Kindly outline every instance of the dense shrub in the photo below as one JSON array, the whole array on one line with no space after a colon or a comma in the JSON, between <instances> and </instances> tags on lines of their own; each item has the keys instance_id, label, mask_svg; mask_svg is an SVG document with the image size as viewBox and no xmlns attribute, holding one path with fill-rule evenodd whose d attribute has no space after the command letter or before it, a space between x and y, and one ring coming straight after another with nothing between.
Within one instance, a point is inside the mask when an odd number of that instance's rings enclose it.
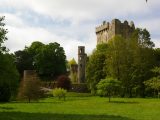
<instances>
[{"instance_id":1,"label":"dense shrub","mask_svg":"<svg viewBox=\"0 0 160 120\"><path fill-rule=\"evenodd\" d=\"M66 95L67 91L65 89L61 88L57 88L53 89L53 95L54 97L58 97L59 99L63 98L65 100Z\"/></svg>"},{"instance_id":2,"label":"dense shrub","mask_svg":"<svg viewBox=\"0 0 160 120\"><path fill-rule=\"evenodd\" d=\"M68 76L64 75L62 75L58 77L57 82L57 86L58 88L62 88L68 90L71 88L71 82Z\"/></svg>"}]
</instances>

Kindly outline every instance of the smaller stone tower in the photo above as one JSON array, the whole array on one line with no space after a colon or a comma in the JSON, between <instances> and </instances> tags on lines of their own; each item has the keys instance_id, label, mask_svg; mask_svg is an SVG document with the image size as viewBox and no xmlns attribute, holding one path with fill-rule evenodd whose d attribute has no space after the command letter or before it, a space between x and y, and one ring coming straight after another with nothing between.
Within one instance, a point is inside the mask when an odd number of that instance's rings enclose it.
<instances>
[{"instance_id":1,"label":"smaller stone tower","mask_svg":"<svg viewBox=\"0 0 160 120\"><path fill-rule=\"evenodd\" d=\"M83 46L78 46L78 83L85 83L85 74L86 60L85 47Z\"/></svg>"}]
</instances>

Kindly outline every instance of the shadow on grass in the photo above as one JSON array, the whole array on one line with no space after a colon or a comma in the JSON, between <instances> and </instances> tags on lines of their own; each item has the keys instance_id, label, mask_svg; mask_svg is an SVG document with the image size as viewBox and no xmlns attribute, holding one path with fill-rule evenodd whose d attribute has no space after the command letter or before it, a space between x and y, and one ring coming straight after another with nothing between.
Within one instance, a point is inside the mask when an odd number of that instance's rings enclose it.
<instances>
[{"instance_id":1,"label":"shadow on grass","mask_svg":"<svg viewBox=\"0 0 160 120\"><path fill-rule=\"evenodd\" d=\"M111 101L108 103L112 103L123 104L138 104L140 102L127 101Z\"/></svg>"},{"instance_id":2,"label":"shadow on grass","mask_svg":"<svg viewBox=\"0 0 160 120\"><path fill-rule=\"evenodd\" d=\"M9 107L1 107L0 105L0 110L13 110L15 108Z\"/></svg>"},{"instance_id":3,"label":"shadow on grass","mask_svg":"<svg viewBox=\"0 0 160 120\"><path fill-rule=\"evenodd\" d=\"M44 113L31 113L15 112L0 112L0 120L134 120L126 117L119 116L109 115L87 115L79 114L81 115L77 114L60 114Z\"/></svg>"}]
</instances>

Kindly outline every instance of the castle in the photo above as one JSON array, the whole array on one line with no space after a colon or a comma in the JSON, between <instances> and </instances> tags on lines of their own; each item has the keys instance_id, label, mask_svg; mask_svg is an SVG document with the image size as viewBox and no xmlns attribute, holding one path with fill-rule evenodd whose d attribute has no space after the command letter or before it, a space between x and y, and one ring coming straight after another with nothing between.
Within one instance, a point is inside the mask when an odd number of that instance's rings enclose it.
<instances>
[{"instance_id":1,"label":"castle","mask_svg":"<svg viewBox=\"0 0 160 120\"><path fill-rule=\"evenodd\" d=\"M125 38L130 38L135 29L135 26L132 20L129 24L127 21L124 21L123 24L120 20L116 19L113 19L110 23L105 21L103 21L102 25L101 25L97 27L96 26L97 43L97 44L106 43L116 35L120 35ZM75 70L73 71L72 69L75 68L79 70L76 70L78 75L77 79L77 83L86 83L85 76L86 63L86 59L87 55L85 53L85 47L83 46L78 46L78 65L71 66L71 73L72 72L76 71Z\"/></svg>"},{"instance_id":2,"label":"castle","mask_svg":"<svg viewBox=\"0 0 160 120\"><path fill-rule=\"evenodd\" d=\"M135 27L133 22L132 20L129 24L127 21L124 21L123 23L119 20L117 19L113 19L111 22L111 23L104 21L103 21L102 25L101 25L97 27L96 27L97 43L97 44L106 43L112 38L116 35L120 35L125 38L130 38L131 36L131 35L135 29Z\"/></svg>"},{"instance_id":3,"label":"castle","mask_svg":"<svg viewBox=\"0 0 160 120\"><path fill-rule=\"evenodd\" d=\"M116 35L120 35L125 38L130 38L131 36L131 35L135 29L134 23L132 21L128 24L127 20L122 23L120 20L116 19L113 19L111 22L111 23L104 21L101 26L96 27L97 43L97 44L106 43L112 38ZM76 75L75 78L75 80L72 80L72 82L77 83L86 83L85 75L86 71L86 62L87 56L85 52L85 47L83 46L78 46L78 64L74 64L70 66L70 74ZM26 71L24 75L24 78L28 78L26 77L33 73L31 72L29 70L28 72ZM35 71L33 71L34 74Z\"/></svg>"}]
</instances>

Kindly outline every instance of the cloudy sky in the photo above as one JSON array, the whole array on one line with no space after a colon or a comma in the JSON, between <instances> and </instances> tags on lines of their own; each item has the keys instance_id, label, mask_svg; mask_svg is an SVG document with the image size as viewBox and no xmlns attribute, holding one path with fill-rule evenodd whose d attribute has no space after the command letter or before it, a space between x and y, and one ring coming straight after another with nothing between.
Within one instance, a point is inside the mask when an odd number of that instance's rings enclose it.
<instances>
[{"instance_id":1,"label":"cloudy sky","mask_svg":"<svg viewBox=\"0 0 160 120\"><path fill-rule=\"evenodd\" d=\"M126 20L130 21L134 21L136 27L147 28L151 35L152 40L156 45L156 47L160 47L160 0L148 0L147 4L145 0L0 0L0 16L5 16L6 27L9 31L8 35L8 41L5 42L6 46L13 52L17 50L22 50L25 46L29 46L33 41L40 41L44 43L54 42L58 42L64 48L68 59L74 58L77 59L77 47L82 45L86 46L86 51L89 55L96 46L96 42L95 27L101 24L103 20L110 21L116 17L122 21Z\"/></svg>"}]
</instances>

